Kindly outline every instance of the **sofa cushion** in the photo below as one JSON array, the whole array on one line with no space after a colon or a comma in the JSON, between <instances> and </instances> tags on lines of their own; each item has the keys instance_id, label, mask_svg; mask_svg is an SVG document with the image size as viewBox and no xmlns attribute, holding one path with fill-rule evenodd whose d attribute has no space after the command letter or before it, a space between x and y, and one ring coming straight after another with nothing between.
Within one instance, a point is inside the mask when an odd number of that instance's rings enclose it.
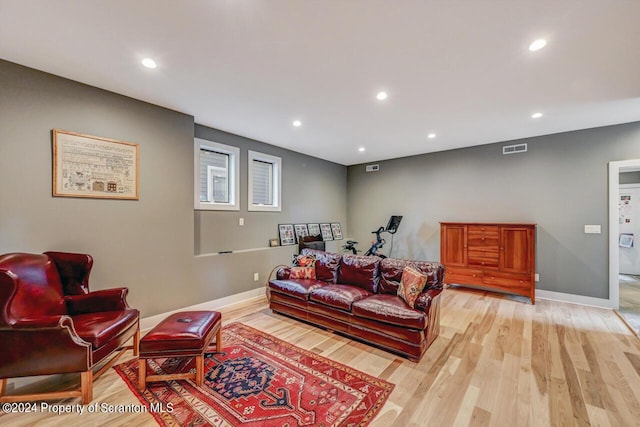
<instances>
[{"instance_id":1,"label":"sofa cushion","mask_svg":"<svg viewBox=\"0 0 640 427\"><path fill-rule=\"evenodd\" d=\"M438 289L442 288L442 281L444 273L444 268L439 262L417 261L405 260L399 259L387 258L382 260L380 264L381 276L379 292L389 294L397 294L397 290L405 267L409 266L414 268L427 276L427 281L424 289L429 289L434 288Z\"/></svg>"},{"instance_id":2,"label":"sofa cushion","mask_svg":"<svg viewBox=\"0 0 640 427\"><path fill-rule=\"evenodd\" d=\"M404 268L397 294L400 297L412 308L414 308L415 302L418 297L424 288L426 283L427 277L426 275L421 273L417 270L409 266Z\"/></svg>"},{"instance_id":3,"label":"sofa cushion","mask_svg":"<svg viewBox=\"0 0 640 427\"><path fill-rule=\"evenodd\" d=\"M109 342L138 321L138 310L134 309L128 309L121 311L112 311L84 314L72 316L74 327L78 335L84 340L91 343L93 349L96 349Z\"/></svg>"},{"instance_id":4,"label":"sofa cushion","mask_svg":"<svg viewBox=\"0 0 640 427\"><path fill-rule=\"evenodd\" d=\"M271 280L269 283L269 288L274 291L285 294L291 297L303 300L305 301L309 299L309 293L315 289L326 285L326 283L318 280L296 279L294 280Z\"/></svg>"},{"instance_id":5,"label":"sofa cushion","mask_svg":"<svg viewBox=\"0 0 640 427\"><path fill-rule=\"evenodd\" d=\"M302 255L311 255L315 256L316 261L315 265L316 269L316 279L334 284L337 283L338 271L340 266L341 254L320 251L308 248L304 248L301 252Z\"/></svg>"},{"instance_id":6,"label":"sofa cushion","mask_svg":"<svg viewBox=\"0 0 640 427\"><path fill-rule=\"evenodd\" d=\"M379 267L381 258L374 256L363 256L344 254L340 262L340 267L338 277L338 283L357 286L366 290L372 293L377 293L379 280Z\"/></svg>"},{"instance_id":7,"label":"sofa cushion","mask_svg":"<svg viewBox=\"0 0 640 427\"><path fill-rule=\"evenodd\" d=\"M395 325L423 330L427 325L427 317L425 313L415 309L409 308L403 300L397 296L385 294L375 294L357 301L353 303L351 312L355 316L370 319Z\"/></svg>"},{"instance_id":8,"label":"sofa cushion","mask_svg":"<svg viewBox=\"0 0 640 427\"><path fill-rule=\"evenodd\" d=\"M354 302L373 294L368 291L358 287L346 285L335 285L329 285L314 289L310 293L310 300L333 307L349 311Z\"/></svg>"}]
</instances>

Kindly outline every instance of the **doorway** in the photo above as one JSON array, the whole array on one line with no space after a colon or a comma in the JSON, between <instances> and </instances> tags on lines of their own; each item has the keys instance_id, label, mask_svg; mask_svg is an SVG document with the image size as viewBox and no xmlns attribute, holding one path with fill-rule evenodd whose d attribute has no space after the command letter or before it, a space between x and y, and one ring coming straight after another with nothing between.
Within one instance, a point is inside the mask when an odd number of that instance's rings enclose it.
<instances>
[{"instance_id":1,"label":"doorway","mask_svg":"<svg viewBox=\"0 0 640 427\"><path fill-rule=\"evenodd\" d=\"M609 298L611 306L639 337L640 335L640 185L627 185L631 182L636 181L640 182L640 159L609 162Z\"/></svg>"}]
</instances>

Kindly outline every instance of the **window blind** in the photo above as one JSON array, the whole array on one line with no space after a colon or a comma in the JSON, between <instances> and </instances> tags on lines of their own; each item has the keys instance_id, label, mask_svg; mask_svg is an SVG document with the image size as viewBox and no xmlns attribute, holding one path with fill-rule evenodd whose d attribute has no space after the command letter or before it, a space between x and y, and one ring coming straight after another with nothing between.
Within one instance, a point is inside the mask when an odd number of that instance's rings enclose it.
<instances>
[{"instance_id":1,"label":"window blind","mask_svg":"<svg viewBox=\"0 0 640 427\"><path fill-rule=\"evenodd\" d=\"M229 203L229 156L230 155L200 148L200 178L201 182L200 189L200 200L206 202Z\"/></svg>"},{"instance_id":2,"label":"window blind","mask_svg":"<svg viewBox=\"0 0 640 427\"><path fill-rule=\"evenodd\" d=\"M252 205L264 205L269 206L273 205L273 164L271 163L258 160L253 160L252 164L253 192L253 196Z\"/></svg>"}]
</instances>

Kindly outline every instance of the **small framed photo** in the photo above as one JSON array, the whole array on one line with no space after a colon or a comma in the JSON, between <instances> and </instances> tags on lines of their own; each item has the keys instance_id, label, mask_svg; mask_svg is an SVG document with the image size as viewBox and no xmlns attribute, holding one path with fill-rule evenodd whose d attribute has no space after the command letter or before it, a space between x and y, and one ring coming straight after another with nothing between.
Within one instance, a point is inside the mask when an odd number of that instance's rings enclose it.
<instances>
[{"instance_id":1,"label":"small framed photo","mask_svg":"<svg viewBox=\"0 0 640 427\"><path fill-rule=\"evenodd\" d=\"M269 247L276 247L280 246L279 244L279 240L277 239L269 239Z\"/></svg>"},{"instance_id":2,"label":"small framed photo","mask_svg":"<svg viewBox=\"0 0 640 427\"><path fill-rule=\"evenodd\" d=\"M331 226L328 222L324 224L320 224L320 228L323 240L328 241L333 240L333 236L331 228Z\"/></svg>"},{"instance_id":3,"label":"small framed photo","mask_svg":"<svg viewBox=\"0 0 640 427\"><path fill-rule=\"evenodd\" d=\"M294 224L294 228L296 237L299 242L305 237L309 236L309 234L307 224Z\"/></svg>"},{"instance_id":4,"label":"small framed photo","mask_svg":"<svg viewBox=\"0 0 640 427\"><path fill-rule=\"evenodd\" d=\"M320 225L317 223L311 223L306 225L308 225L308 235L311 236L317 236L321 235Z\"/></svg>"},{"instance_id":5,"label":"small framed photo","mask_svg":"<svg viewBox=\"0 0 640 427\"><path fill-rule=\"evenodd\" d=\"M284 246L287 245L296 245L296 240L294 232L294 228L292 224L278 224L279 232L280 245Z\"/></svg>"},{"instance_id":6,"label":"small framed photo","mask_svg":"<svg viewBox=\"0 0 640 427\"><path fill-rule=\"evenodd\" d=\"M334 240L342 240L343 236L340 223L331 223L331 229L333 236Z\"/></svg>"},{"instance_id":7,"label":"small framed photo","mask_svg":"<svg viewBox=\"0 0 640 427\"><path fill-rule=\"evenodd\" d=\"M621 233L619 237L619 246L625 248L629 248L633 247L634 236L633 234L625 233Z\"/></svg>"}]
</instances>

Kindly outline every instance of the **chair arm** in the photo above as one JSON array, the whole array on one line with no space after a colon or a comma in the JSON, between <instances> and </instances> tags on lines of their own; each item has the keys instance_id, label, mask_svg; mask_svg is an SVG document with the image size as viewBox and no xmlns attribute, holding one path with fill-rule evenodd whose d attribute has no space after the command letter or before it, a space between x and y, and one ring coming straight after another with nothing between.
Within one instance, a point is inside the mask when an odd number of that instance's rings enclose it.
<instances>
[{"instance_id":1,"label":"chair arm","mask_svg":"<svg viewBox=\"0 0 640 427\"><path fill-rule=\"evenodd\" d=\"M22 319L9 325L0 325L0 340L3 344L0 354L0 378L6 378L72 372L80 372L88 370L93 365L91 344L81 339L75 332L72 319L65 315L56 315Z\"/></svg>"},{"instance_id":2,"label":"chair arm","mask_svg":"<svg viewBox=\"0 0 640 427\"><path fill-rule=\"evenodd\" d=\"M75 315L99 312L112 311L120 311L129 308L126 299L128 292L128 288L124 287L95 291L82 295L70 295L64 297L69 315Z\"/></svg>"},{"instance_id":3,"label":"chair arm","mask_svg":"<svg viewBox=\"0 0 640 427\"><path fill-rule=\"evenodd\" d=\"M0 329L8 330L39 330L58 329L66 327L73 328L73 322L70 316L66 315L51 315L49 316L42 316L30 318L22 318L19 320L15 321L10 325L0 327Z\"/></svg>"},{"instance_id":4,"label":"chair arm","mask_svg":"<svg viewBox=\"0 0 640 427\"><path fill-rule=\"evenodd\" d=\"M428 315L430 310L433 299L441 293L442 289L431 288L422 292L418 297L415 302L414 307L422 311Z\"/></svg>"}]
</instances>

